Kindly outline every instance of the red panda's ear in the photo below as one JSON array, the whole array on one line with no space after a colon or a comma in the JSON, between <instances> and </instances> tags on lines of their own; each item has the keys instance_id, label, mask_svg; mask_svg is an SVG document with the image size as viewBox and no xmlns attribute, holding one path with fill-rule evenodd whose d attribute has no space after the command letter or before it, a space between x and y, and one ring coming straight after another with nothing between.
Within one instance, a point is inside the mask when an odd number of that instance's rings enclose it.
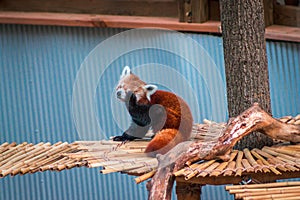
<instances>
[{"instance_id":1,"label":"red panda's ear","mask_svg":"<svg viewBox=\"0 0 300 200\"><path fill-rule=\"evenodd\" d=\"M131 70L130 70L129 66L125 66L120 77L121 78L122 78L130 74L131 74Z\"/></svg>"},{"instance_id":2,"label":"red panda's ear","mask_svg":"<svg viewBox=\"0 0 300 200\"><path fill-rule=\"evenodd\" d=\"M155 85L148 84L142 87L144 88L146 92L146 96L149 101L152 99L150 98L152 94L153 94L157 91L158 87Z\"/></svg>"}]
</instances>

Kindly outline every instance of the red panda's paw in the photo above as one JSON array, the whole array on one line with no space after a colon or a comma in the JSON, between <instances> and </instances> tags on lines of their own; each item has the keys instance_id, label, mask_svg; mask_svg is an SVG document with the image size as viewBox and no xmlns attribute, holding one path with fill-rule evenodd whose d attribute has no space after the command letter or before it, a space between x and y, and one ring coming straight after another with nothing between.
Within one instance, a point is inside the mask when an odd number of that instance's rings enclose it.
<instances>
[{"instance_id":1,"label":"red panda's paw","mask_svg":"<svg viewBox=\"0 0 300 200\"><path fill-rule=\"evenodd\" d=\"M136 139L140 139L139 138L128 134L125 132L120 136L117 136L113 137L113 141L120 141L124 142L128 141L132 141Z\"/></svg>"},{"instance_id":2,"label":"red panda's paw","mask_svg":"<svg viewBox=\"0 0 300 200\"><path fill-rule=\"evenodd\" d=\"M146 147L145 153L150 156L154 156L157 154L164 154L166 153L175 146L179 143L182 142L182 138L180 133L178 130L174 129L163 129L155 135L155 136Z\"/></svg>"}]
</instances>

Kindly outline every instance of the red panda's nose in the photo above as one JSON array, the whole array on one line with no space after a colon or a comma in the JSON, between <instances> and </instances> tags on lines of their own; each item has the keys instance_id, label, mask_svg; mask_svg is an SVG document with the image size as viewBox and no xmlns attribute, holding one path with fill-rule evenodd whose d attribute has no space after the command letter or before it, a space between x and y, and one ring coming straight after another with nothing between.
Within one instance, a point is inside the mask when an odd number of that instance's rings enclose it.
<instances>
[{"instance_id":1,"label":"red panda's nose","mask_svg":"<svg viewBox=\"0 0 300 200\"><path fill-rule=\"evenodd\" d=\"M117 91L116 95L118 96L116 97L121 97L122 93L121 91Z\"/></svg>"}]
</instances>

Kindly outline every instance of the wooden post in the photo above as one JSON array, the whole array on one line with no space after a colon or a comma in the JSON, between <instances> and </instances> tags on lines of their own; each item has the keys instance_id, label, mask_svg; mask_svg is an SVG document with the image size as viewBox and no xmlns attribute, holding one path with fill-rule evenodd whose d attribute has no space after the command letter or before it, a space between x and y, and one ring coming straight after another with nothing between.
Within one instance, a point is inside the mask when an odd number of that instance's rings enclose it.
<instances>
[{"instance_id":1,"label":"wooden post","mask_svg":"<svg viewBox=\"0 0 300 200\"><path fill-rule=\"evenodd\" d=\"M263 0L264 13L265 27L267 27L274 24L273 13L273 0Z\"/></svg>"},{"instance_id":2,"label":"wooden post","mask_svg":"<svg viewBox=\"0 0 300 200\"><path fill-rule=\"evenodd\" d=\"M209 17L208 10L208 0L191 0L192 4L192 22L198 23L202 23L208 20L208 15Z\"/></svg>"},{"instance_id":3,"label":"wooden post","mask_svg":"<svg viewBox=\"0 0 300 200\"><path fill-rule=\"evenodd\" d=\"M180 200L184 200L188 199L189 200L200 200L201 198L201 188L202 186L198 184L183 182L176 182L176 191L177 199Z\"/></svg>"},{"instance_id":4,"label":"wooden post","mask_svg":"<svg viewBox=\"0 0 300 200\"><path fill-rule=\"evenodd\" d=\"M187 15L189 15L189 12L191 12L191 9L187 6L190 5L189 1L185 0L178 0L178 12L179 22L188 22Z\"/></svg>"},{"instance_id":5,"label":"wooden post","mask_svg":"<svg viewBox=\"0 0 300 200\"><path fill-rule=\"evenodd\" d=\"M202 23L208 20L209 16L208 9L208 0L180 0L178 1L178 5L179 21L181 22L198 23Z\"/></svg>"}]
</instances>

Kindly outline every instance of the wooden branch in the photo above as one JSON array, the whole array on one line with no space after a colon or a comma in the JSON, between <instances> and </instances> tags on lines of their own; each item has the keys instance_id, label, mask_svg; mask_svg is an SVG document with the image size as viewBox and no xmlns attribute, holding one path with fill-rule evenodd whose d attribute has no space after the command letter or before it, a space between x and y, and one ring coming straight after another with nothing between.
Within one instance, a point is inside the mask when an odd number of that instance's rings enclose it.
<instances>
[{"instance_id":1,"label":"wooden branch","mask_svg":"<svg viewBox=\"0 0 300 200\"><path fill-rule=\"evenodd\" d=\"M152 179L148 184L149 193L148 200L170 200L172 188L174 181L173 173L181 169L191 160L209 160L217 158L220 158L224 160L229 160L229 152L240 139L245 136L254 131L259 131L273 138L286 140L294 142L300 142L300 125L295 125L287 124L273 118L266 112L260 108L257 103L235 118L229 121L225 129L223 129L220 137L214 141L197 142L187 141L179 144L166 154L158 156L159 165L157 171Z\"/></svg>"}]
</instances>

